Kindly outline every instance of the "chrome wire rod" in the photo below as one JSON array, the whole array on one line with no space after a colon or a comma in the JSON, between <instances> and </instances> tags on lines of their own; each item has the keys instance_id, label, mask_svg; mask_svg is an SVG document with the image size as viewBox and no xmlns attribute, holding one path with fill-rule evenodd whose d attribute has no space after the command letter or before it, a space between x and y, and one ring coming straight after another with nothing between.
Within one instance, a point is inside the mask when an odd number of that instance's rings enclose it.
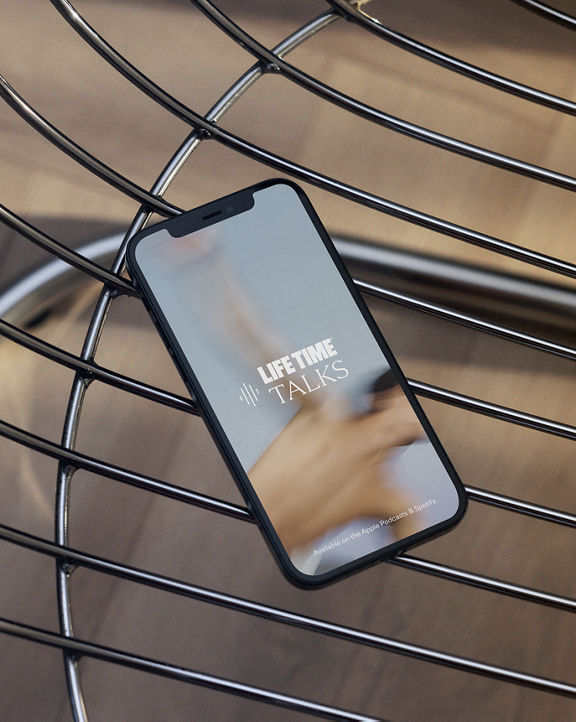
<instances>
[{"instance_id":1,"label":"chrome wire rod","mask_svg":"<svg viewBox=\"0 0 576 722\"><path fill-rule=\"evenodd\" d=\"M199 414L198 410L192 400L145 383L103 367L93 361L86 360L47 342L5 321L0 318L0 335L34 352L80 373L86 379L96 379L104 383L153 401L193 414ZM576 349L559 344L469 315L459 311L392 290L355 278L354 282L362 293L436 316L445 320L514 342L541 351L572 360L576 360Z\"/></svg>"},{"instance_id":2,"label":"chrome wire rod","mask_svg":"<svg viewBox=\"0 0 576 722\"><path fill-rule=\"evenodd\" d=\"M254 521L247 509L236 504L224 501L121 467L81 453L21 429L0 419L0 436L10 439L20 444L58 460L69 469L81 469L182 502L208 509L233 517Z\"/></svg>"},{"instance_id":3,"label":"chrome wire rod","mask_svg":"<svg viewBox=\"0 0 576 722\"><path fill-rule=\"evenodd\" d=\"M416 394L470 411L542 432L573 440L576 440L576 427L549 419L516 410L483 400L414 380L408 379L409 385Z\"/></svg>"},{"instance_id":4,"label":"chrome wire rod","mask_svg":"<svg viewBox=\"0 0 576 722\"><path fill-rule=\"evenodd\" d=\"M163 216L170 216L183 212L178 207L149 192L113 169L91 154L64 134L41 115L0 75L0 97L32 127L48 140L91 172L128 196Z\"/></svg>"},{"instance_id":5,"label":"chrome wire rod","mask_svg":"<svg viewBox=\"0 0 576 722\"><path fill-rule=\"evenodd\" d=\"M347 199L409 222L486 249L576 279L576 265L526 248L433 216L380 197L312 170L268 151L225 130L189 108L161 88L128 61L108 43L73 9L74 27L91 46L118 71L137 87L161 105L186 122L199 129L205 137L214 139L224 145L266 165ZM63 4L72 7L67 0L51 0L58 8Z\"/></svg>"},{"instance_id":6,"label":"chrome wire rod","mask_svg":"<svg viewBox=\"0 0 576 722\"><path fill-rule=\"evenodd\" d=\"M354 283L362 293L409 308L426 313L462 326L543 352L571 360L576 360L576 348L553 342L521 331L473 316L458 310L439 305L429 301L383 287L354 277Z\"/></svg>"},{"instance_id":7,"label":"chrome wire rod","mask_svg":"<svg viewBox=\"0 0 576 722\"><path fill-rule=\"evenodd\" d=\"M407 379L409 386L418 395L479 414L538 431L569 439L576 440L576 427L539 416L516 410L412 379ZM157 486L160 490L164 482L103 462L76 452L6 422L0 420L0 436L4 436L38 451L70 463L70 465L95 471L111 478L117 473L119 480L128 481L149 480L142 482L142 486ZM182 492L191 493L168 484L165 489L174 489L177 496Z\"/></svg>"},{"instance_id":8,"label":"chrome wire rod","mask_svg":"<svg viewBox=\"0 0 576 722\"><path fill-rule=\"evenodd\" d=\"M49 343L5 321L0 318L0 335L52 361L74 370L80 374L87 380L95 379L112 386L139 396L195 415L199 413L195 405L191 400L116 372L101 366L94 361L89 361L82 358Z\"/></svg>"},{"instance_id":9,"label":"chrome wire rod","mask_svg":"<svg viewBox=\"0 0 576 722\"><path fill-rule=\"evenodd\" d=\"M0 421L0 435L36 451L60 460L69 469L83 469L170 498L248 521L254 521L251 514L246 508L177 486L94 458L30 433L4 421ZM576 515L493 492L475 487L464 486L471 499L509 511L576 528Z\"/></svg>"},{"instance_id":10,"label":"chrome wire rod","mask_svg":"<svg viewBox=\"0 0 576 722\"><path fill-rule=\"evenodd\" d=\"M554 171L439 133L397 117L362 102L358 99L341 92L285 61L277 54L269 50L230 19L209 0L190 0L213 22L230 37L266 65L269 71L275 71L323 99L356 115L393 131L481 162L485 163L550 184L574 191L576 190L576 178ZM55 4L64 5L69 0L52 0Z\"/></svg>"},{"instance_id":11,"label":"chrome wire rod","mask_svg":"<svg viewBox=\"0 0 576 722\"><path fill-rule=\"evenodd\" d=\"M5 634L63 650L77 657L89 657L200 686L319 717L336 720L349 720L361 722L379 722L379 719L270 690L246 684L135 654L107 646L85 641L76 637L68 637L43 629L0 618L0 632ZM546 690L571 695L570 686L557 683L559 689L545 687ZM545 680L551 687L553 680Z\"/></svg>"},{"instance_id":12,"label":"chrome wire rod","mask_svg":"<svg viewBox=\"0 0 576 722\"><path fill-rule=\"evenodd\" d=\"M208 588L188 583L127 565L57 544L0 523L0 538L38 553L61 558L70 565L83 566L101 572L166 591L208 602L214 602L231 609L248 612L255 608L255 612L260 616L274 619L281 610L250 600L244 599ZM576 599L539 590L467 571L409 555L401 554L385 561L392 564L477 588L569 612L576 612ZM309 622L313 619L305 617ZM313 626L308 628L316 631Z\"/></svg>"},{"instance_id":13,"label":"chrome wire rod","mask_svg":"<svg viewBox=\"0 0 576 722\"><path fill-rule=\"evenodd\" d=\"M0 203L0 221L28 240L70 265L123 293L130 295L139 295L130 281L75 252L18 216L5 206Z\"/></svg>"},{"instance_id":14,"label":"chrome wire rod","mask_svg":"<svg viewBox=\"0 0 576 722\"><path fill-rule=\"evenodd\" d=\"M50 646L61 648L76 655L92 657L169 677L244 695L245 685L154 660L76 638L67 637L42 629L0 618L0 632ZM570 683L530 674L409 643L365 632L350 630L347 635L354 641L362 639L365 644L387 651L396 653L502 681L570 697L576 697L576 686ZM276 698L293 700L301 703L306 701L248 686L247 690L257 690L263 694L259 697L254 694L246 696L271 702ZM317 624L325 628L329 634L336 636L339 629L346 633L347 628L318 619ZM371 718L359 716L343 716L347 720L366 720ZM289 614L295 618L294 625L300 626L297 622L299 615Z\"/></svg>"},{"instance_id":15,"label":"chrome wire rod","mask_svg":"<svg viewBox=\"0 0 576 722\"><path fill-rule=\"evenodd\" d=\"M65 545L69 544L69 521L72 480L78 468L60 457L57 474L55 509L55 536L57 543ZM70 391L61 438L62 447L73 455L81 413L90 382L82 373L76 372ZM60 630L67 640L75 637L73 618L70 580L74 569L57 558L56 564L57 599ZM81 352L81 359L88 361L93 361L109 309L116 296L106 284L100 294L88 326ZM64 664L74 722L88 722L79 670L79 656L64 647ZM152 190L161 195L178 171L197 139L193 132L180 146L160 175ZM129 227L119 248L112 266L112 272L121 273L124 266L124 259L129 238L144 226L151 216L151 211L145 206L141 206L132 223ZM182 499L183 491L172 489L176 499ZM191 497L187 494L188 498L191 504ZM165 488L161 493L169 491Z\"/></svg>"},{"instance_id":16,"label":"chrome wire rod","mask_svg":"<svg viewBox=\"0 0 576 722\"><path fill-rule=\"evenodd\" d=\"M249 614L265 619L301 628L307 631L316 632L359 644L381 648L394 653L407 654L402 648L386 646L395 640L379 635L374 635L352 627L330 623L323 620L197 585L192 584L58 545L9 527L0 524L0 538L36 552L52 556L59 556L68 563L84 567L140 584L178 595L217 605L231 610ZM437 570L430 573L447 578L454 578L443 575L442 566L421 560L416 560L421 564L414 567L427 572L431 566ZM513 584L505 593L522 599L524 591L535 592ZM411 558L391 560L399 565ZM471 575L472 581L464 582L476 586L474 579L475 575ZM426 661L437 661L427 656L420 657ZM522 683L512 677L505 681ZM572 603L570 610L574 608L574 600L567 600ZM420 648L424 653L434 651ZM475 661L464 658L456 658L470 662ZM546 597L553 596L545 593ZM558 598L561 602L565 598Z\"/></svg>"},{"instance_id":17,"label":"chrome wire rod","mask_svg":"<svg viewBox=\"0 0 576 722\"><path fill-rule=\"evenodd\" d=\"M347 19L360 25L380 37L403 49L450 70L524 99L570 115L576 115L576 103L572 101L526 85L476 66L424 44L386 26L381 21L365 12L360 5L352 4L345 0L326 0L330 5L336 9Z\"/></svg>"},{"instance_id":18,"label":"chrome wire rod","mask_svg":"<svg viewBox=\"0 0 576 722\"><path fill-rule=\"evenodd\" d=\"M205 136L195 129L181 144L159 175L151 190L154 195L163 196L178 173ZM56 501L56 542L68 545L68 520L72 477L76 470L69 465L59 462ZM87 389L86 378L80 373L76 373L69 397L62 437L62 445L70 449L76 445L76 434ZM87 330L81 356L86 361L93 361L109 308L115 298L109 288L105 287L97 302ZM60 629L68 637L74 636L70 584L70 572L65 564L57 563L58 604ZM242 75L209 111L206 116L207 120L216 122L262 74L261 67L256 67ZM77 658L65 652L65 667L73 714L76 722L87 722L87 718L80 679ZM117 252L112 268L117 273L122 272L128 241L149 222L150 215L148 207L144 205L139 210L126 232ZM331 17L324 16L312 21L286 39L277 49L281 52L288 52L323 27L325 23L333 21Z\"/></svg>"},{"instance_id":19,"label":"chrome wire rod","mask_svg":"<svg viewBox=\"0 0 576 722\"><path fill-rule=\"evenodd\" d=\"M552 6L538 0L511 0L516 4L544 17L547 19L569 28L569 29L576 30L576 17L567 13L561 11Z\"/></svg>"},{"instance_id":20,"label":"chrome wire rod","mask_svg":"<svg viewBox=\"0 0 576 722\"><path fill-rule=\"evenodd\" d=\"M419 571L448 580L489 591L506 595L518 599L573 612L576 611L576 599L554 594L479 574L409 555L401 554L387 561L392 564Z\"/></svg>"},{"instance_id":21,"label":"chrome wire rod","mask_svg":"<svg viewBox=\"0 0 576 722\"><path fill-rule=\"evenodd\" d=\"M23 346L56 362L75 370L86 379L95 379L156 402L193 414L199 414L193 401L164 390L127 377L100 366L93 362L86 361L19 329L0 319L0 333ZM531 516L547 521L576 527L576 516L549 507L545 507L473 487L466 486L466 491L472 500L495 506L506 510Z\"/></svg>"},{"instance_id":22,"label":"chrome wire rod","mask_svg":"<svg viewBox=\"0 0 576 722\"><path fill-rule=\"evenodd\" d=\"M473 486L465 485L465 489L470 500L496 507L508 511L525 515L545 521L567 526L572 528L576 528L576 514L548 507L483 489L478 488Z\"/></svg>"}]
</instances>

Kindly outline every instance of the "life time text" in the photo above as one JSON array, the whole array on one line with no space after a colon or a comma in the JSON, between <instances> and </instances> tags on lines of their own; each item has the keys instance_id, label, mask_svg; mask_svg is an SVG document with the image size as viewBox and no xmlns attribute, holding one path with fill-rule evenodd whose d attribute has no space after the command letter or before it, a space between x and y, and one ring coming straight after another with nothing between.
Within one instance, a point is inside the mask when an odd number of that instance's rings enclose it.
<instances>
[{"instance_id":1,"label":"life time text","mask_svg":"<svg viewBox=\"0 0 576 722\"><path fill-rule=\"evenodd\" d=\"M341 359L333 357L339 356L330 337L311 345L300 349L257 368L262 381L268 385L274 382L281 382L268 387L268 392L277 394L282 404L292 400L298 394L305 395L324 387L348 376L349 372L343 365Z\"/></svg>"}]
</instances>

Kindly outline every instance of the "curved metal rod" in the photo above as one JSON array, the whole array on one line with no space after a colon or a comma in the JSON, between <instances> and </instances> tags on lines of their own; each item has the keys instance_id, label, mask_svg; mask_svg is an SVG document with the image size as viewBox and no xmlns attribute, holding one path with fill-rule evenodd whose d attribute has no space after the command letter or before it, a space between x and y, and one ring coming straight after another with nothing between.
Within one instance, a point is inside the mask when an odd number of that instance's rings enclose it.
<instances>
[{"instance_id":1,"label":"curved metal rod","mask_svg":"<svg viewBox=\"0 0 576 722\"><path fill-rule=\"evenodd\" d=\"M0 435L12 440L18 443L62 462L63 466L71 470L83 469L96 474L182 502L221 513L225 515L253 522L253 518L246 508L177 486L149 476L138 473L81 453L26 431L4 421L0 421Z\"/></svg>"},{"instance_id":2,"label":"curved metal rod","mask_svg":"<svg viewBox=\"0 0 576 722\"><path fill-rule=\"evenodd\" d=\"M82 468L95 473L190 503L204 504L205 496L123 468L77 452L64 443L60 445L38 436L4 421L0 421L0 435L47 455L59 459L72 469ZM565 438L576 439L576 427L512 409L420 382L408 379L410 386L418 395L465 409L469 411ZM234 515L245 515L245 510L235 505L229 505L223 502L216 502L231 508ZM214 504L210 502L208 506L213 509Z\"/></svg>"},{"instance_id":3,"label":"curved metal rod","mask_svg":"<svg viewBox=\"0 0 576 722\"><path fill-rule=\"evenodd\" d=\"M145 398L195 415L199 413L193 401L189 399L118 373L59 348L5 321L0 318L0 334L26 348L55 362L77 371L85 379L96 379L104 383ZM576 360L576 349L559 344L503 326L474 317L464 313L398 292L358 279L352 279L361 292L442 318L446 320L538 350L572 360Z\"/></svg>"},{"instance_id":4,"label":"curved metal rod","mask_svg":"<svg viewBox=\"0 0 576 722\"><path fill-rule=\"evenodd\" d=\"M565 438L576 440L576 427L527 413L514 410L506 407L435 386L410 379L408 379L409 385L416 394L486 416Z\"/></svg>"},{"instance_id":5,"label":"curved metal rod","mask_svg":"<svg viewBox=\"0 0 576 722\"><path fill-rule=\"evenodd\" d=\"M0 74L0 95L23 119L43 136L91 172L114 187L140 203L162 215L168 216L180 213L181 209L148 192L127 178L123 176L78 145L50 123L25 101L23 97Z\"/></svg>"},{"instance_id":6,"label":"curved metal rod","mask_svg":"<svg viewBox=\"0 0 576 722\"><path fill-rule=\"evenodd\" d=\"M468 495L469 499L481 503L508 511L536 518L541 520L566 526L576 529L576 514L572 514L568 512L536 504L530 502L483 489L466 485L465 489Z\"/></svg>"},{"instance_id":7,"label":"curved metal rod","mask_svg":"<svg viewBox=\"0 0 576 722\"><path fill-rule=\"evenodd\" d=\"M65 547L0 524L0 538L37 552L51 556L64 558L68 563L89 568L96 571L179 595L218 605L225 608L254 615L261 618L267 619L361 644L372 643L365 638L367 633L351 628L325 622L306 615L301 615L275 607L164 576ZM512 596L569 610L574 610L576 604L575 600L539 592L525 587L504 583L504 589L500 588L501 582L439 565L409 557L392 560L393 563L416 563L414 568L443 577L445 569L448 574L447 578L459 581L465 580L452 575L455 572L469 578L464 582L493 591L499 591ZM494 588L493 581L499 586Z\"/></svg>"},{"instance_id":8,"label":"curved metal rod","mask_svg":"<svg viewBox=\"0 0 576 722\"><path fill-rule=\"evenodd\" d=\"M576 191L576 178L528 163L430 130L391 115L361 102L323 83L281 59L277 53L271 52L231 21L215 8L209 10L210 18L245 48L261 60L275 66L287 77L321 97L355 114L392 130L428 143L477 160L548 183ZM71 5L65 0L52 0L68 21L76 28L80 26L78 14L73 15Z\"/></svg>"},{"instance_id":9,"label":"curved metal rod","mask_svg":"<svg viewBox=\"0 0 576 722\"><path fill-rule=\"evenodd\" d=\"M511 0L516 3L516 4L544 17L549 20L555 22L575 31L576 29L576 17L572 15L563 12L549 5L538 0Z\"/></svg>"},{"instance_id":10,"label":"curved metal rod","mask_svg":"<svg viewBox=\"0 0 576 722\"><path fill-rule=\"evenodd\" d=\"M65 455L55 457L59 459L58 468L55 507L55 537L58 544L69 545L69 517L71 486L72 479L79 466L69 463L76 453L71 450L75 447L80 414L90 382L83 373L76 372L69 397L61 440ZM69 639L74 637L74 633L70 589L70 577L75 569L59 558L56 564L58 606L60 629L63 635ZM72 710L75 722L88 722L78 667L80 657L64 647L64 663ZM115 295L108 286L104 286L91 319L81 353L81 359L92 361L110 304ZM117 273L121 272L122 264L115 262L111 270ZM143 222L149 217L150 212L142 210L139 214ZM125 241L118 251L117 258L124 257ZM181 489L174 498L182 500L187 494ZM140 487L142 480L133 479L133 484Z\"/></svg>"},{"instance_id":11,"label":"curved metal rod","mask_svg":"<svg viewBox=\"0 0 576 722\"><path fill-rule=\"evenodd\" d=\"M92 657L153 673L218 689L278 704L277 698L295 701L294 707L304 701L201 673L75 638L65 637L46 630L0 618L0 632L50 646L57 647L79 655ZM380 649L431 662L499 680L571 697L576 696L576 685L530 674L404 642L391 638L347 628L315 618L314 624L325 629L328 634L356 641L360 639L367 645ZM336 719L357 720L372 719L343 712L344 716ZM291 615L294 626L301 626L302 615Z\"/></svg>"},{"instance_id":12,"label":"curved metal rod","mask_svg":"<svg viewBox=\"0 0 576 722\"><path fill-rule=\"evenodd\" d=\"M514 343L571 360L576 360L576 348L563 345L505 326L481 319L463 312L443 306L374 284L354 277L354 283L362 293L441 318L450 322L501 338Z\"/></svg>"},{"instance_id":13,"label":"curved metal rod","mask_svg":"<svg viewBox=\"0 0 576 722\"><path fill-rule=\"evenodd\" d=\"M561 97L539 90L471 64L424 44L386 26L379 20L363 11L359 5L352 5L346 0L326 0L347 19L360 25L380 37L405 50L460 74L524 99L570 115L576 115L576 103Z\"/></svg>"},{"instance_id":14,"label":"curved metal rod","mask_svg":"<svg viewBox=\"0 0 576 722\"><path fill-rule=\"evenodd\" d=\"M75 468L59 463L56 505L56 540L61 544L68 544L68 519L70 484ZM195 130L183 142L162 171L152 188L152 193L162 196L176 175L204 137ZM62 444L71 449L75 444L76 432L87 386L84 374L77 373L71 389L62 438ZM86 361L93 361L108 310L115 296L106 287L99 297L87 331L81 356ZM261 68L256 68L244 74L215 105L207 115L208 120L217 121L226 111L261 75ZM69 571L67 566L59 563L57 567L58 599L61 631L67 636L73 636L70 598ZM85 722L86 716L76 658L65 652L65 666L75 722ZM123 269L126 250L129 239L147 223L150 216L148 206L142 206L126 233L118 251L112 269L119 274ZM283 44L287 52L331 20L321 18L296 32ZM242 513L252 520L247 511L239 508Z\"/></svg>"},{"instance_id":15,"label":"curved metal rod","mask_svg":"<svg viewBox=\"0 0 576 722\"><path fill-rule=\"evenodd\" d=\"M341 92L285 61L277 54L269 50L230 19L209 0L191 0L194 4L230 37L262 62L268 64L268 69L276 71L321 98L358 116L394 131L421 141L473 159L485 163L550 184L574 191L576 190L576 178L529 163L446 135L409 122L366 104L353 97ZM60 6L68 0L52 0Z\"/></svg>"},{"instance_id":16,"label":"curved metal rod","mask_svg":"<svg viewBox=\"0 0 576 722\"><path fill-rule=\"evenodd\" d=\"M49 343L0 319L0 335L9 339L28 349L68 368L75 370L86 379L96 379L107 384L147 399L193 414L198 415L199 412L191 400L116 372L84 359Z\"/></svg>"},{"instance_id":17,"label":"curved metal rod","mask_svg":"<svg viewBox=\"0 0 576 722\"><path fill-rule=\"evenodd\" d=\"M70 565L85 567L130 581L177 594L220 605L230 609L250 613L254 607L257 614L265 618L272 619L277 611L274 607L175 579L127 565L57 544L0 523L0 538L39 553L64 559ZM445 565L408 555L399 555L386 562L448 580L526 601L570 612L576 611L576 599L554 594Z\"/></svg>"},{"instance_id":18,"label":"curved metal rod","mask_svg":"<svg viewBox=\"0 0 576 722\"><path fill-rule=\"evenodd\" d=\"M34 450L60 460L67 470L83 469L160 495L243 520L255 522L250 512L246 508L177 486L94 458L50 441L0 420L0 435ZM471 499L510 511L571 527L576 528L576 515L475 487L464 486Z\"/></svg>"},{"instance_id":19,"label":"curved metal rod","mask_svg":"<svg viewBox=\"0 0 576 722\"><path fill-rule=\"evenodd\" d=\"M217 124L198 114L173 97L135 67L102 38L79 14L67 0L50 0L58 9L65 7L70 9L70 22L82 37L119 72L146 94L181 119L201 130L204 134L237 151L268 166L360 204L463 241L572 278L576 278L576 265L496 238L407 207L367 192L314 171L268 151L220 128Z\"/></svg>"},{"instance_id":20,"label":"curved metal rod","mask_svg":"<svg viewBox=\"0 0 576 722\"><path fill-rule=\"evenodd\" d=\"M186 503L247 521L255 521L250 513L246 508L177 486L94 458L50 441L0 420L0 435L34 450L60 460L66 469L82 469ZM576 515L475 487L466 486L465 488L471 499L511 511L576 528Z\"/></svg>"},{"instance_id":21,"label":"curved metal rod","mask_svg":"<svg viewBox=\"0 0 576 722\"><path fill-rule=\"evenodd\" d=\"M0 204L0 221L24 237L63 261L79 270L92 276L102 283L106 283L120 292L130 295L140 295L129 281L119 275L111 272L98 264L86 258L65 246L38 229L14 213L4 205Z\"/></svg>"},{"instance_id":22,"label":"curved metal rod","mask_svg":"<svg viewBox=\"0 0 576 722\"><path fill-rule=\"evenodd\" d=\"M242 683L142 656L114 648L60 635L44 629L18 623L4 618L0 618L0 632L6 634L64 650L69 654L89 657L173 679L224 692L327 719L346 720L361 722L379 722L378 719L255 686ZM547 679L523 675L528 681L518 683L529 684L551 692L572 695L571 686Z\"/></svg>"}]
</instances>

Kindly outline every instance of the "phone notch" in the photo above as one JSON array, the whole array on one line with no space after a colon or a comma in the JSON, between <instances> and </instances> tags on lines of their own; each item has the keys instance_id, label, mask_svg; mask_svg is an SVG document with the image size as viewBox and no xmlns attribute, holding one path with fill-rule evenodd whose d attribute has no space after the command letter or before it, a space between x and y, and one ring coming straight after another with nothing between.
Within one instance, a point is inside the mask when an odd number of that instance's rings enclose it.
<instances>
[{"instance_id":1,"label":"phone notch","mask_svg":"<svg viewBox=\"0 0 576 722\"><path fill-rule=\"evenodd\" d=\"M197 209L182 214L172 219L167 224L167 229L172 237L178 238L189 234L191 230L197 231L247 211L254 207L254 198L251 192L246 193L240 192L233 195L205 205Z\"/></svg>"}]
</instances>

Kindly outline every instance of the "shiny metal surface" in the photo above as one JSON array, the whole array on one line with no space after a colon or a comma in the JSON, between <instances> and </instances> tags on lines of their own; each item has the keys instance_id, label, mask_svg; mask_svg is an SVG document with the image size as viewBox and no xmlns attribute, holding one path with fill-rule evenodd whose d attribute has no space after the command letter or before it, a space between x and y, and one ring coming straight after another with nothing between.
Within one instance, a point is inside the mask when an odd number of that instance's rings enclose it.
<instances>
[{"instance_id":1,"label":"shiny metal surface","mask_svg":"<svg viewBox=\"0 0 576 722\"><path fill-rule=\"evenodd\" d=\"M424 142L443 148L452 152L548 183L572 190L576 190L576 179L572 177L482 148L413 124L363 103L357 99L344 94L302 71L295 66L285 61L273 51L271 52L226 16L209 0L192 0L193 3L234 40L258 58L271 72L280 72L286 77L322 98L374 123ZM345 0L340 0L336 5L340 10L346 6L356 9ZM68 0L54 0L55 3L62 4Z\"/></svg>"},{"instance_id":2,"label":"shiny metal surface","mask_svg":"<svg viewBox=\"0 0 576 722\"><path fill-rule=\"evenodd\" d=\"M131 284L121 276L127 241L147 223L153 211L169 216L181 210L162 198L173 179L203 140L211 138L251 158L365 206L568 277L576 278L576 265L386 200L293 162L220 128L216 122L264 73L279 72L317 95L373 122L468 157L574 191L576 179L402 121L339 92L282 60L282 56L339 18L335 12L328 12L307 23L270 52L207 0L192 1L258 60L220 99L205 116L199 115L152 81L111 46L80 16L68 0L51 0L53 4L92 47L136 86L194 128L148 191L94 157L41 116L5 81L0 78L0 94L29 124L67 154L121 192L143 204L123 238L106 239L77 254L8 211L0 209L1 220L60 259L23 280L0 298L0 335L75 371L60 445L2 420L0 434L59 461L56 507L55 543L0 524L0 538L55 558L61 634L8 620L0 619L0 632L63 649L74 719L88 720L79 673L79 660L85 656L135 668L303 712L334 719L374 719L362 715L187 669L75 637L70 577L82 566L127 580L308 630L483 676L562 695L576 696L575 685L371 633L166 577L69 548L70 499L74 474L80 469L234 518L254 522L248 509L81 453L74 449L83 406L94 379L188 413L197 413L192 401L98 365L94 357L112 302L121 294L135 295ZM569 289L522 279L515 284L493 273L384 249L372 249L347 238L337 244L346 259L378 270L395 264L396 277L408 284L410 272L428 283L430 294L437 285L458 282L463 290L505 291L511 311L529 322L554 319L569 326L575 303ZM76 355L36 337L15 325L81 285L79 271L105 284L89 324L81 353ZM475 310L437 305L436 301L451 303L450 292L442 288L439 297L423 298L356 278L359 288L368 294L566 359L576 359L576 348L496 323L493 318L474 316ZM573 115L576 104L488 72L397 34L344 0L328 0L342 14L388 40L451 69L524 98ZM404 554L389 563L560 611L575 611L576 601L571 598ZM576 427L418 381L410 382L415 391L423 396L483 415L565 438L576 439ZM471 500L565 526L576 527L575 514L467 485ZM114 256L111 272L102 265L112 252Z\"/></svg>"},{"instance_id":3,"label":"shiny metal surface","mask_svg":"<svg viewBox=\"0 0 576 722\"><path fill-rule=\"evenodd\" d=\"M196 129L183 142L152 186L151 194L145 194L141 198L162 197L178 172L202 140L202 135ZM73 449L87 386L86 377L82 372L77 371L70 395L62 439L62 447ZM111 290L105 286L101 294L88 328L81 356L83 360L93 361L105 320L113 298ZM57 494L56 542L63 545L68 545L67 520L71 480L75 469L60 462ZM254 68L238 80L220 99L206 115L208 122L215 122L245 92L261 74L259 68ZM178 210L160 201L154 201L154 205L143 205L127 231L112 264L112 271L118 274L122 271L128 242L132 236L144 227L150 218L152 208L161 211L164 205L172 213ZM57 572L61 631L68 637L73 636L69 578L71 572L61 563L57 563ZM82 722L86 717L76 658L65 651L65 663L75 720ZM315 32L328 24L331 19L321 16L285 40L278 52L288 52ZM210 499L222 509L227 507L229 513L240 512L222 502ZM154 486L168 492L168 485L152 482ZM181 492L189 499L199 496L195 494ZM120 184L118 189L126 191L127 186ZM110 174L105 173L105 177L110 181ZM135 478L129 472L127 478Z\"/></svg>"},{"instance_id":4,"label":"shiny metal surface","mask_svg":"<svg viewBox=\"0 0 576 722\"><path fill-rule=\"evenodd\" d=\"M567 13L561 11L551 5L544 3L539 0L512 0L513 2L542 16L547 19L565 26L573 30L576 30L576 17Z\"/></svg>"},{"instance_id":5,"label":"shiny metal surface","mask_svg":"<svg viewBox=\"0 0 576 722\"><path fill-rule=\"evenodd\" d=\"M206 138L212 138L233 149L270 167L368 207L463 241L572 278L576 278L576 265L549 256L433 216L383 198L312 170L266 150L220 128L207 117L203 118L161 88L131 64L82 19L79 13L68 9L72 7L68 0L51 0L58 8L63 10L67 19L89 44L118 71L150 97L181 119L200 129ZM198 5L234 36L237 27L210 3L203 0ZM244 44L244 33L237 38L239 43ZM0 93L3 86L0 79ZM266 65L266 70L273 69Z\"/></svg>"},{"instance_id":6,"label":"shiny metal surface","mask_svg":"<svg viewBox=\"0 0 576 722\"><path fill-rule=\"evenodd\" d=\"M396 31L388 27L379 20L365 12L361 4L353 4L345 0L327 0L332 6L336 8L349 20L357 23L371 32L400 47L425 59L480 82L517 96L529 101L549 107L560 112L576 116L576 103L569 100L523 84L481 68L449 55Z\"/></svg>"},{"instance_id":7,"label":"shiny metal surface","mask_svg":"<svg viewBox=\"0 0 576 722\"><path fill-rule=\"evenodd\" d=\"M458 669L549 691L554 691L571 696L576 696L576 687L551 680L440 652L362 631L293 613L287 610L272 607L148 572L144 570L133 568L57 545L0 525L0 537L50 556L62 555L69 563L86 566L99 571L121 577L130 581L155 587L177 594L193 598L274 621L350 641L416 657L427 661L450 665ZM400 556L391 563L498 592L567 610L575 609L576 600L562 599L555 596L490 579L461 570L457 570L408 556ZM2 630L8 633L26 635L26 629L19 624L11 628L7 626ZM67 639L51 634L52 643L65 647ZM33 635L44 630L28 630L28 634L37 641L43 641L41 637ZM91 654L96 647L91 648L86 644L86 654ZM111 654L101 658L116 661ZM9 620L0 620L0 629L3 623ZM108 651L123 654L114 649Z\"/></svg>"},{"instance_id":8,"label":"shiny metal surface","mask_svg":"<svg viewBox=\"0 0 576 722\"><path fill-rule=\"evenodd\" d=\"M69 658L82 655L160 675L170 678L249 698L328 719L352 720L360 722L376 722L374 718L335 708L248 685L165 663L158 660L142 657L112 648L99 645L76 638L58 635L48 631L17 623L0 618L0 631L7 634L65 650ZM86 713L82 705L75 711L78 718ZM79 692L75 692L79 696L74 698L76 704L83 705ZM545 679L544 684L552 684Z\"/></svg>"}]
</instances>

